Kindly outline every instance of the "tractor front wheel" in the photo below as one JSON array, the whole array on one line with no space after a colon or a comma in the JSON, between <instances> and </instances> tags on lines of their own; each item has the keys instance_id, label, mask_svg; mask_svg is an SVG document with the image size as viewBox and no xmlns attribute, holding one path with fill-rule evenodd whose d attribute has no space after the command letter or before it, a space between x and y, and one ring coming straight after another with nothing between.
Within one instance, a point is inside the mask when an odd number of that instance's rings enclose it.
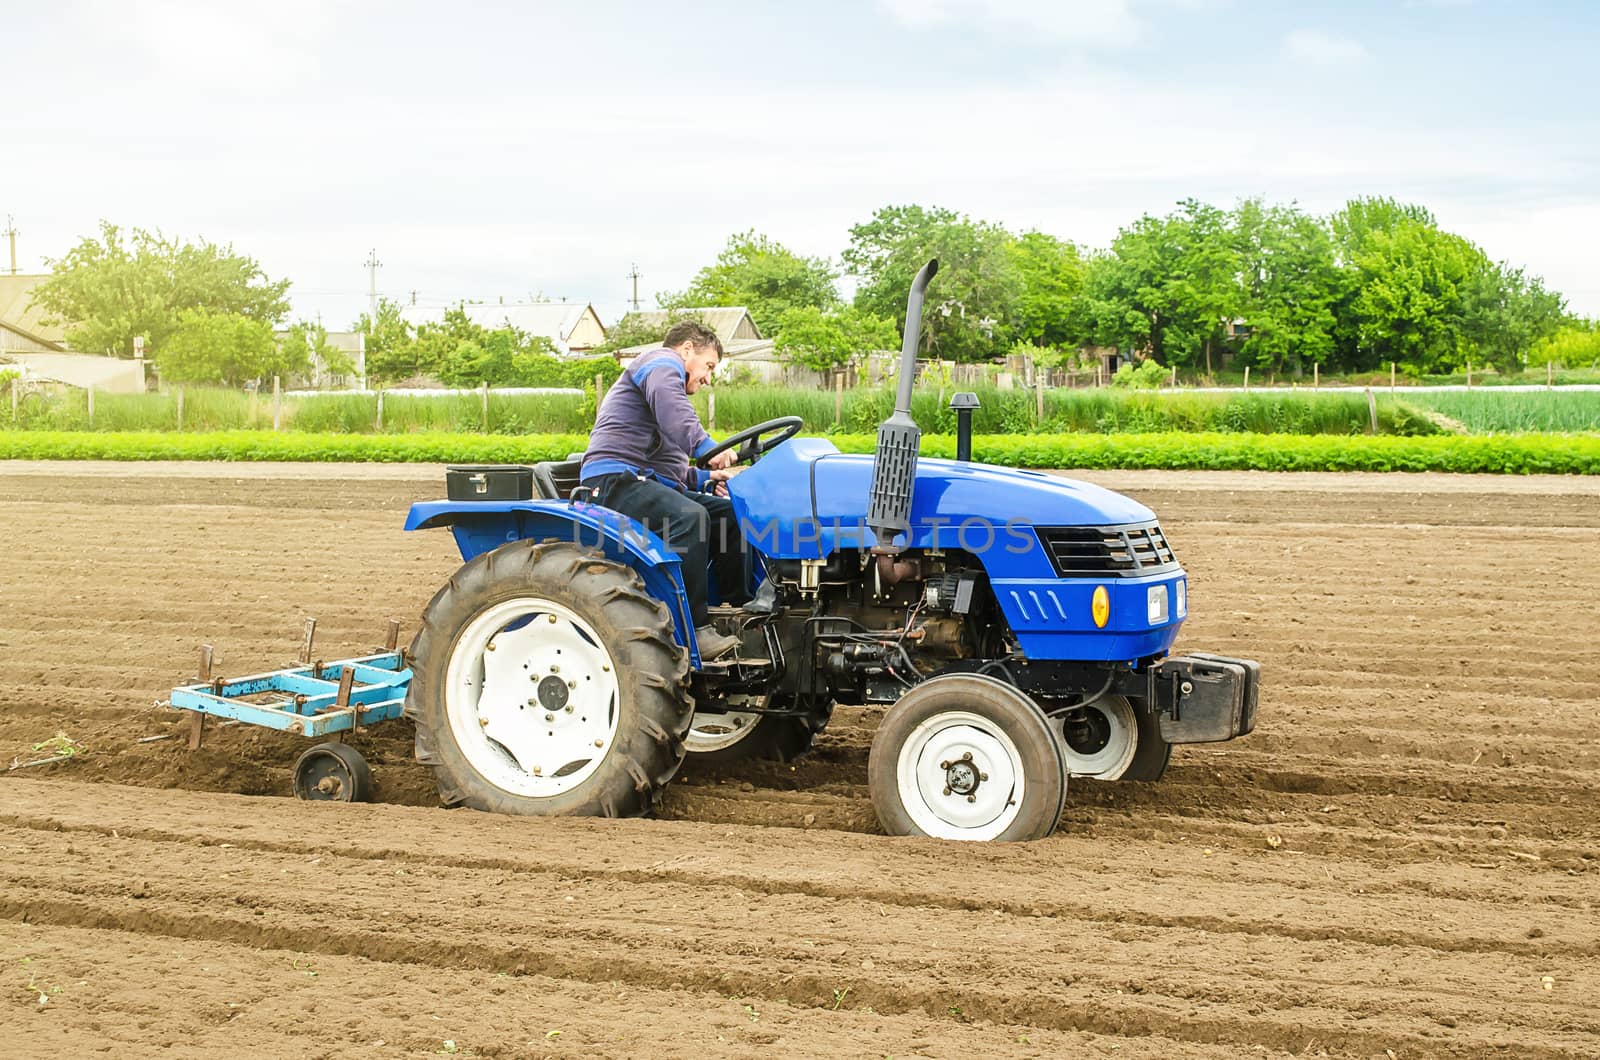
<instances>
[{"instance_id":1,"label":"tractor front wheel","mask_svg":"<svg viewBox=\"0 0 1600 1060\"><path fill-rule=\"evenodd\" d=\"M675 644L667 608L648 594L634 570L571 544L521 540L504 545L466 563L428 605L411 649L414 673L404 713L415 722L417 759L432 768L443 802L494 812L541 815L638 816L649 812L682 761L692 706L687 687L687 654Z\"/></svg>"},{"instance_id":2,"label":"tractor front wheel","mask_svg":"<svg viewBox=\"0 0 1600 1060\"><path fill-rule=\"evenodd\" d=\"M984 675L954 674L929 679L907 692L885 715L870 749L868 786L880 823L888 834L967 840L1030 840L1044 838L1056 830L1064 805L1067 778L1057 739L1044 715L1029 697L1011 685Z\"/></svg>"}]
</instances>

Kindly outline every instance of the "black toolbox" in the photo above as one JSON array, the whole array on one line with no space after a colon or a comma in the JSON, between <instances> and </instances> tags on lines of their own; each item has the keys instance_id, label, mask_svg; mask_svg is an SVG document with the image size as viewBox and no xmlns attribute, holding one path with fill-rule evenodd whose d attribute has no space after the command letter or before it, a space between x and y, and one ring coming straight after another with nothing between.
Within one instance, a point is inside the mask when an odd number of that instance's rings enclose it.
<instances>
[{"instance_id":1,"label":"black toolbox","mask_svg":"<svg viewBox=\"0 0 1600 1060\"><path fill-rule=\"evenodd\" d=\"M451 465L446 470L447 498L453 501L490 501L531 500L533 495L533 473L531 467L523 465Z\"/></svg>"}]
</instances>

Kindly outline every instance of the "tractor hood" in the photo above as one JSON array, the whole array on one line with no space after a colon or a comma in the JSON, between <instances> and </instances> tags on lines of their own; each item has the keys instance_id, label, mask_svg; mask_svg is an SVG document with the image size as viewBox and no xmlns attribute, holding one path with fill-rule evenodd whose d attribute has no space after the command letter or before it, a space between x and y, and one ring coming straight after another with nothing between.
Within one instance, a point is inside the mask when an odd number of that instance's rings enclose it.
<instances>
[{"instance_id":1,"label":"tractor hood","mask_svg":"<svg viewBox=\"0 0 1600 1060\"><path fill-rule=\"evenodd\" d=\"M976 553L1009 546L1013 554L1035 549L1034 526L1095 526L1120 525L1155 520L1147 507L1102 487L1036 472L939 459L917 461L910 517L909 547L962 548ZM871 548L874 539L865 524L874 464L872 455L842 454L826 439L806 438L784 442L730 482L730 496L746 536L763 554L775 558L821 558L839 548Z\"/></svg>"}]
</instances>

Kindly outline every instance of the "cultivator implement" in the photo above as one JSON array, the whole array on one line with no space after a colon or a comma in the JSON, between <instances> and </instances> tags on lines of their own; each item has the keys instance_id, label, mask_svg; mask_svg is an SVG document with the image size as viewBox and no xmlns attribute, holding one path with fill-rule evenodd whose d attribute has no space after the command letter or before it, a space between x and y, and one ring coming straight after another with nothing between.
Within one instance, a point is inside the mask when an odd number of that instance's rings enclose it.
<instances>
[{"instance_id":1,"label":"cultivator implement","mask_svg":"<svg viewBox=\"0 0 1600 1060\"><path fill-rule=\"evenodd\" d=\"M208 716L314 738L338 737L401 715L412 674L403 652L397 649L398 623L391 620L384 650L362 656L332 661L311 661L316 620L308 618L299 666L231 679L212 677L213 648L209 645L201 646L198 682L173 688L168 702L173 708L191 712L190 749L200 748ZM295 765L295 791L303 798L339 801L361 800L370 784L366 764L351 747L333 742L312 747Z\"/></svg>"}]
</instances>

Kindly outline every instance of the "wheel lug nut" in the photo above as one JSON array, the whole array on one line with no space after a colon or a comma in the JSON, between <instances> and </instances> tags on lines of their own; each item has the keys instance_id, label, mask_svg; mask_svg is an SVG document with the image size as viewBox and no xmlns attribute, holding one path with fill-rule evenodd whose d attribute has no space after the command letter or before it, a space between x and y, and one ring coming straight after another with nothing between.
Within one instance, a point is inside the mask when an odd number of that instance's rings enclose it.
<instances>
[{"instance_id":1,"label":"wheel lug nut","mask_svg":"<svg viewBox=\"0 0 1600 1060\"><path fill-rule=\"evenodd\" d=\"M967 801L970 803L976 803L976 796L969 794L967 797Z\"/></svg>"},{"instance_id":2,"label":"wheel lug nut","mask_svg":"<svg viewBox=\"0 0 1600 1060\"><path fill-rule=\"evenodd\" d=\"M546 713L545 718L546 722L554 722L554 715L550 713Z\"/></svg>"},{"instance_id":3,"label":"wheel lug nut","mask_svg":"<svg viewBox=\"0 0 1600 1060\"><path fill-rule=\"evenodd\" d=\"M980 773L979 776L980 781L988 781L989 777L987 773Z\"/></svg>"},{"instance_id":4,"label":"wheel lug nut","mask_svg":"<svg viewBox=\"0 0 1600 1060\"><path fill-rule=\"evenodd\" d=\"M577 684L576 680L568 680L568 685L569 689L574 690L577 688Z\"/></svg>"},{"instance_id":5,"label":"wheel lug nut","mask_svg":"<svg viewBox=\"0 0 1600 1060\"><path fill-rule=\"evenodd\" d=\"M575 708L570 704L565 707L565 713L572 714Z\"/></svg>"},{"instance_id":6,"label":"wheel lug nut","mask_svg":"<svg viewBox=\"0 0 1600 1060\"><path fill-rule=\"evenodd\" d=\"M551 665L550 670L551 674L555 674L559 673L559 666L555 665Z\"/></svg>"},{"instance_id":7,"label":"wheel lug nut","mask_svg":"<svg viewBox=\"0 0 1600 1060\"><path fill-rule=\"evenodd\" d=\"M943 790L943 795L948 796L952 794L952 790L949 786L945 786Z\"/></svg>"},{"instance_id":8,"label":"wheel lug nut","mask_svg":"<svg viewBox=\"0 0 1600 1060\"><path fill-rule=\"evenodd\" d=\"M940 763L940 769L947 770L951 767L951 763L948 761L944 761Z\"/></svg>"},{"instance_id":9,"label":"wheel lug nut","mask_svg":"<svg viewBox=\"0 0 1600 1060\"><path fill-rule=\"evenodd\" d=\"M970 762L973 757L972 753L970 752L964 752L962 756L962 760Z\"/></svg>"},{"instance_id":10,"label":"wheel lug nut","mask_svg":"<svg viewBox=\"0 0 1600 1060\"><path fill-rule=\"evenodd\" d=\"M557 616L553 614L549 614L547 617L550 624L553 624L557 622Z\"/></svg>"},{"instance_id":11,"label":"wheel lug nut","mask_svg":"<svg viewBox=\"0 0 1600 1060\"><path fill-rule=\"evenodd\" d=\"M603 740L598 739L594 741L595 747L599 748L603 747Z\"/></svg>"}]
</instances>

